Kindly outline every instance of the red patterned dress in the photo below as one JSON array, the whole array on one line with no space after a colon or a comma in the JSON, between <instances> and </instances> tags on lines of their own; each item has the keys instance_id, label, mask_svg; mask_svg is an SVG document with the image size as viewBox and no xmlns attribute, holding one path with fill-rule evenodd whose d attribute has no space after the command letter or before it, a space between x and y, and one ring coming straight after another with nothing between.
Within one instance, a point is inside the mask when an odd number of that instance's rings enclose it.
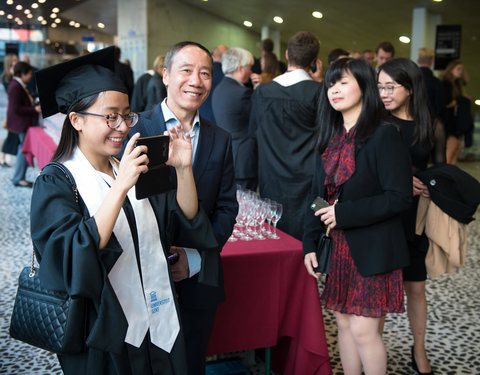
<instances>
[{"instance_id":1,"label":"red patterned dress","mask_svg":"<svg viewBox=\"0 0 480 375\"><path fill-rule=\"evenodd\" d=\"M323 305L332 310L347 314L369 317L379 317L384 316L388 313L400 313L405 311L402 274L403 270L399 269L389 272L366 277L361 276L354 263L343 230L331 229L330 234L333 240L330 270L321 299ZM342 126L342 131L336 134L325 151L322 155L322 164L326 172L325 186L327 199L331 205L337 196L341 185L351 177L355 170L355 129L352 129L348 134Z\"/></svg>"}]
</instances>

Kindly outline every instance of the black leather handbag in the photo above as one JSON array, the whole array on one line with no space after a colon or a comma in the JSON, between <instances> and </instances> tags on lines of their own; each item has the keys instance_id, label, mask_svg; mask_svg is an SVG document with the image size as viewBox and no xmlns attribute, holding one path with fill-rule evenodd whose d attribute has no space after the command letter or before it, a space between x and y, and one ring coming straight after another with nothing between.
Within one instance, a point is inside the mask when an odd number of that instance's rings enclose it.
<instances>
[{"instance_id":1,"label":"black leather handbag","mask_svg":"<svg viewBox=\"0 0 480 375\"><path fill-rule=\"evenodd\" d=\"M32 265L23 269L19 277L18 288L10 323L10 335L14 338L40 348L59 354L75 354L85 351L86 333L86 303L84 298L72 298L66 292L50 290L41 286L37 268L34 267L34 250L32 250ZM76 200L78 204L78 192L73 177L65 167L58 163L48 163L63 171L72 185Z\"/></svg>"},{"instance_id":2,"label":"black leather handbag","mask_svg":"<svg viewBox=\"0 0 480 375\"><path fill-rule=\"evenodd\" d=\"M328 227L326 232L320 236L319 243L316 251L316 255L318 264L318 267L314 268L314 272L319 272L323 274L328 274L330 266L332 241L331 237L329 237L330 227Z\"/></svg>"},{"instance_id":3,"label":"black leather handbag","mask_svg":"<svg viewBox=\"0 0 480 375\"><path fill-rule=\"evenodd\" d=\"M317 261L319 267L313 268L314 272L318 272L324 274L328 274L329 272L331 258L332 246L332 240L329 235L330 231L330 225L325 232L321 234L316 252ZM338 203L340 192L339 192L336 199L333 204L334 206Z\"/></svg>"}]
</instances>

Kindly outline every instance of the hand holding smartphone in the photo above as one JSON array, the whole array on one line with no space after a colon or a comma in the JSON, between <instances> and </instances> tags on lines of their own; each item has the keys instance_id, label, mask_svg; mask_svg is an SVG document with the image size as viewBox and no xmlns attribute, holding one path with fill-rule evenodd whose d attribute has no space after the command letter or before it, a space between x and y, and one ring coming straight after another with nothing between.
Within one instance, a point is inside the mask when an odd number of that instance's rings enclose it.
<instances>
[{"instance_id":1,"label":"hand holding smartphone","mask_svg":"<svg viewBox=\"0 0 480 375\"><path fill-rule=\"evenodd\" d=\"M322 208L329 207L330 205L326 200L321 197L318 196L312 203L310 206L311 209L315 212Z\"/></svg>"}]
</instances>

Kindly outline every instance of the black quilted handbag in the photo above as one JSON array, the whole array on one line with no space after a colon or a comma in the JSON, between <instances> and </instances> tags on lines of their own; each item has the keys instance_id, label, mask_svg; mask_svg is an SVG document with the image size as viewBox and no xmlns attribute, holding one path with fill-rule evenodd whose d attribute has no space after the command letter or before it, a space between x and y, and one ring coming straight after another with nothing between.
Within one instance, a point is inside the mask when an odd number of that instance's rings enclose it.
<instances>
[{"instance_id":1,"label":"black quilted handbag","mask_svg":"<svg viewBox=\"0 0 480 375\"><path fill-rule=\"evenodd\" d=\"M23 269L19 277L18 288L11 319L10 330L11 337L43 349L59 354L75 354L85 351L86 331L86 304L84 298L71 298L66 292L49 290L41 286L38 274L38 269L34 267L34 251L32 251L32 265ZM78 193L73 177L67 169L58 163L49 163L63 171L71 183L78 204Z\"/></svg>"}]
</instances>

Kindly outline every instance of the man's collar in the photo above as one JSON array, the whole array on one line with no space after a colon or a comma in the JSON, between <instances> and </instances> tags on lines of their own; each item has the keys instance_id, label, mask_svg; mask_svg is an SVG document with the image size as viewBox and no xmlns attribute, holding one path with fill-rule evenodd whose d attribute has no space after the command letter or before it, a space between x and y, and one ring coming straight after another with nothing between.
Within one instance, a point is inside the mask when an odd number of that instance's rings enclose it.
<instances>
[{"instance_id":1,"label":"man's collar","mask_svg":"<svg viewBox=\"0 0 480 375\"><path fill-rule=\"evenodd\" d=\"M285 87L287 87L303 81L310 80L312 80L311 76L303 69L294 69L274 78L273 80L279 84Z\"/></svg>"},{"instance_id":2,"label":"man's collar","mask_svg":"<svg viewBox=\"0 0 480 375\"><path fill-rule=\"evenodd\" d=\"M227 77L234 80L242 86L246 86L245 85L230 74L225 74L225 77Z\"/></svg>"},{"instance_id":3,"label":"man's collar","mask_svg":"<svg viewBox=\"0 0 480 375\"><path fill-rule=\"evenodd\" d=\"M165 98L161 103L161 109L163 113L164 119L166 126L168 126L167 124L168 122L173 120L177 123L179 123L180 122L173 112L170 109L167 104L167 98ZM200 117L199 112L197 109L192 125L193 130L196 126L200 126Z\"/></svg>"}]
</instances>

